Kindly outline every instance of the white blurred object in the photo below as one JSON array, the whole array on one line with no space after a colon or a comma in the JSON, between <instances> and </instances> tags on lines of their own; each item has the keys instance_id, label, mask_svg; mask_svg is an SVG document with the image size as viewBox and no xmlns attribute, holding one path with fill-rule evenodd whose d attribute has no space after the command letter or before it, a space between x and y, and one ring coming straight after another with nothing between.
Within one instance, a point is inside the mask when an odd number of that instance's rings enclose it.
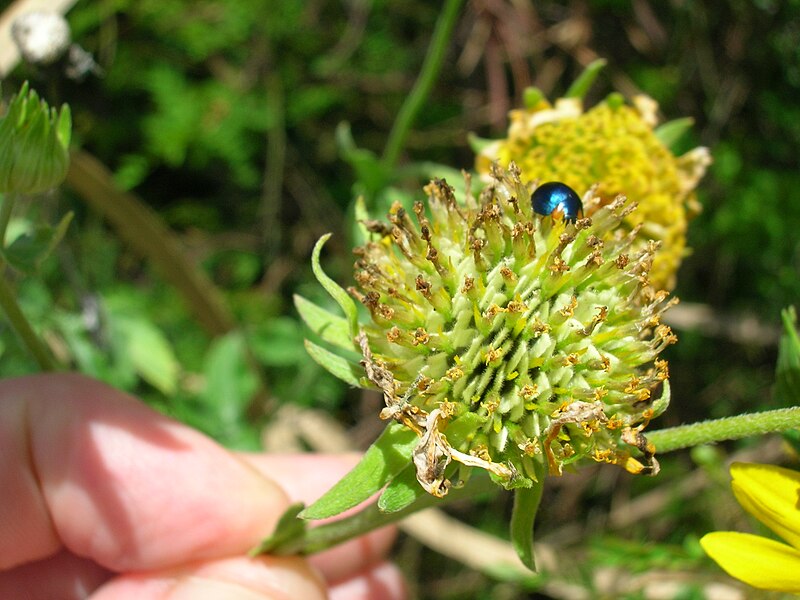
<instances>
[{"instance_id":1,"label":"white blurred object","mask_svg":"<svg viewBox=\"0 0 800 600\"><path fill-rule=\"evenodd\" d=\"M12 40L11 28L14 21L22 15L33 12L44 12L62 14L66 14L77 0L15 0L3 8L0 18L0 78L5 78L20 60L20 53L16 43Z\"/></svg>"},{"instance_id":2,"label":"white blurred object","mask_svg":"<svg viewBox=\"0 0 800 600\"><path fill-rule=\"evenodd\" d=\"M85 50L77 44L70 44L67 63L65 67L65 75L74 80L82 80L87 74L91 73L98 77L103 75L104 71L95 61L92 54Z\"/></svg>"},{"instance_id":3,"label":"white blurred object","mask_svg":"<svg viewBox=\"0 0 800 600\"><path fill-rule=\"evenodd\" d=\"M70 43L70 28L65 18L59 13L37 11L23 14L15 19L11 28L11 34L24 60L32 64L44 66L52 64L63 56L69 47Z\"/></svg>"}]
</instances>

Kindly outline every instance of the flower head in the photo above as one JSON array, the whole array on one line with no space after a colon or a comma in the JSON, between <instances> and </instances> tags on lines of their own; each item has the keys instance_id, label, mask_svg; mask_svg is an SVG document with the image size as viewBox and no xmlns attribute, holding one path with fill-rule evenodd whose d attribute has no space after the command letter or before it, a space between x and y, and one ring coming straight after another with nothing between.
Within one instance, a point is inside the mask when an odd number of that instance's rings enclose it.
<instances>
[{"instance_id":1,"label":"flower head","mask_svg":"<svg viewBox=\"0 0 800 600\"><path fill-rule=\"evenodd\" d=\"M751 534L735 532L716 532L705 535L700 541L703 548L726 572L752 586L763 589L795 593L800 593L800 472L771 465L735 463L731 466L732 488L738 501L746 510L789 544Z\"/></svg>"},{"instance_id":2,"label":"flower head","mask_svg":"<svg viewBox=\"0 0 800 600\"><path fill-rule=\"evenodd\" d=\"M429 202L415 202L412 216L398 203L390 209L389 222L366 221L374 239L356 250L356 287L350 290L369 310L373 323L362 328L358 340L368 381L383 391L386 406L380 416L402 423L420 437L413 454L418 480L429 493L442 497L450 487L451 462L487 470L505 488L530 487L546 469L560 475L563 467L584 459L617 464L634 473L658 471L653 448L641 433L647 422L666 408L666 393L659 400L657 392L668 376L666 363L657 356L675 337L659 316L672 303L665 292L653 292L648 276L659 246L656 241L634 250L640 227L627 232L619 226L637 207L622 196L607 203L591 189L582 200L593 216L570 221L557 211L550 215L535 214L530 203L533 186L523 182L513 162L507 172L496 166L490 183L476 199L469 190L460 200L446 181L435 180L425 187Z\"/></svg>"},{"instance_id":3,"label":"flower head","mask_svg":"<svg viewBox=\"0 0 800 600\"><path fill-rule=\"evenodd\" d=\"M71 118L68 105L64 105L60 112L50 107L25 83L17 94L11 100L5 115L0 120L0 193L33 194L48 190L60 184L66 175L69 162L68 148L71 135Z\"/></svg>"},{"instance_id":4,"label":"flower head","mask_svg":"<svg viewBox=\"0 0 800 600\"><path fill-rule=\"evenodd\" d=\"M477 171L489 177L494 160L505 167L512 161L519 165L523 182L559 180L582 193L596 183L596 193L601 200L598 207L613 201L619 193L637 199L640 209L627 215L623 221L629 230L641 224L640 236L633 247L642 249L650 238L663 241L662 251L655 259L651 274L652 283L659 288L674 288L675 273L684 254L687 217L699 209L693 191L711 160L706 148L697 148L680 157L675 157L655 132L657 103L644 95L634 98L633 106L625 105L618 95L612 95L605 102L585 111L580 97L561 98L552 105L539 96L530 108L511 111L507 137L484 146L477 158Z\"/></svg>"}]
</instances>

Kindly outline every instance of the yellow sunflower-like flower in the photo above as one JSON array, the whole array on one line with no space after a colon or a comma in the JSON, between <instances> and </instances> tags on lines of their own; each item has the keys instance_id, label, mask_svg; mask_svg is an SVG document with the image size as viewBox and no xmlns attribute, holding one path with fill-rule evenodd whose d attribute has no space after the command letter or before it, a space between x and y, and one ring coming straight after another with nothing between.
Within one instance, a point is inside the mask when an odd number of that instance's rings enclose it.
<instances>
[{"instance_id":1,"label":"yellow sunflower-like flower","mask_svg":"<svg viewBox=\"0 0 800 600\"><path fill-rule=\"evenodd\" d=\"M731 468L733 492L741 506L789 544L747 533L731 532L715 532L705 535L700 541L703 548L728 574L756 588L800 594L800 473L789 469L768 465L740 463L734 463Z\"/></svg>"},{"instance_id":2,"label":"yellow sunflower-like flower","mask_svg":"<svg viewBox=\"0 0 800 600\"><path fill-rule=\"evenodd\" d=\"M693 191L711 161L707 148L699 147L679 157L675 156L660 138L657 129L657 103L647 96L636 96L632 106L626 105L619 94L612 94L607 100L585 111L580 97L560 98L552 105L541 96L528 108L511 111L507 137L485 145L477 156L476 167L481 176L490 177L492 163L497 162L505 168L512 160L519 166L524 182L561 181L582 195L595 183L599 184L596 193L608 204L620 193L637 199L640 208L626 217L625 225L631 229L640 224L641 248L650 239L663 241L662 251L655 261L650 276L655 287L670 289L675 286L675 274L686 251L685 238L688 218L700 209Z\"/></svg>"},{"instance_id":3,"label":"yellow sunflower-like flower","mask_svg":"<svg viewBox=\"0 0 800 600\"><path fill-rule=\"evenodd\" d=\"M652 290L648 275L661 243L653 241L641 250L631 250L639 229L628 232L622 223L637 203L622 196L605 205L590 190L581 200L572 190L524 184L514 163L506 170L494 165L491 183L474 195L468 173L460 190L437 178L423 188L428 200L418 199L410 209L395 201L385 220L360 219L366 243L355 249L355 285L346 292L323 272L318 259L325 237L318 242L311 260L316 277L346 314L343 319L297 296L297 311L320 338L343 352L330 351L307 339L306 346L313 358L331 373L353 385L381 389L385 403L379 416L390 423L359 464L321 499L302 513L304 519L320 519L339 514L381 490L377 509L389 513L404 509L424 494L441 498L487 476L491 481L516 494L509 533L522 562L533 569L532 539L533 521L546 478L591 461L617 465L634 474L658 474L656 450L643 434L645 429L669 404L668 364L659 354L678 339L660 318L675 302L665 290ZM369 311L371 321L360 322L354 297Z\"/></svg>"}]
</instances>

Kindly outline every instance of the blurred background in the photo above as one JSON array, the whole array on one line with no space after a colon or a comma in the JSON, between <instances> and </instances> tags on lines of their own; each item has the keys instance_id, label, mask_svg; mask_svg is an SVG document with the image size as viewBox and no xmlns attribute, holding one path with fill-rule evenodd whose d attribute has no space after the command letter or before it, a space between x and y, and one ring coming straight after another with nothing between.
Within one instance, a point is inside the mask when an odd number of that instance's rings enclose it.
<instances>
[{"instance_id":1,"label":"blurred background","mask_svg":"<svg viewBox=\"0 0 800 600\"><path fill-rule=\"evenodd\" d=\"M338 431L364 449L380 432L379 397L350 389L308 359L302 344L307 332L292 305L292 293L331 305L311 274L309 252L321 233L334 232L322 261L328 273L344 286L351 282L351 218L355 193L365 192L376 210L394 193L416 194L436 162L457 170L475 165L467 136L503 137L509 109L521 106L524 88L534 84L553 100L597 57L609 62L588 94L586 107L617 90L627 97L644 92L658 101L662 118L693 117L696 126L680 141L684 148L710 146L715 162L698 189L703 211L689 226L690 256L683 262L675 292L682 302L671 319L681 341L668 349L673 405L651 428L796 404L798 399L774 390L781 310L800 298L800 103L800 1L574 1L474 0L461 2L439 73L397 157L393 176L372 172L422 68L444 4L414 0L81 0L64 6L74 42L91 56L82 70L11 63L1 88L6 99L27 79L51 105L70 104L77 152L64 187L48 196L22 201L9 232L76 212L66 239L38 273L16 280L21 306L62 362L131 392L237 449L318 449ZM418 598L761 598L739 587L704 556L696 540L709 529L753 529L730 495L725 461L731 456L792 465L791 441L772 438L748 440L664 456L659 478L637 478L605 465L548 481L537 524L544 574L527 579L514 572L491 572L478 541L467 542L474 564L433 551L413 536L402 536L395 555ZM498 537L505 536L510 496L503 494L447 510L452 515ZM2 322L0 329L0 377L32 372L37 368ZM25 2L1 3L6 14ZM14 52L4 38L1 52Z\"/></svg>"}]
</instances>

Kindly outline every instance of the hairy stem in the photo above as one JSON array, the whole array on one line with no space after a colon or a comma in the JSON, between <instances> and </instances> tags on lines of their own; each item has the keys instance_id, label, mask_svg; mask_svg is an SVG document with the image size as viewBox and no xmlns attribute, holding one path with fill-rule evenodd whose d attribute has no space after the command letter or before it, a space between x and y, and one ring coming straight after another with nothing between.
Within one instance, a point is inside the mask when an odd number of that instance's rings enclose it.
<instances>
[{"instance_id":1,"label":"hairy stem","mask_svg":"<svg viewBox=\"0 0 800 600\"><path fill-rule=\"evenodd\" d=\"M703 444L736 439L773 432L778 432L790 429L800 428L800 406L755 413L745 414L670 428L648 433L647 437L656 447L657 451L662 453Z\"/></svg>"},{"instance_id":2,"label":"hairy stem","mask_svg":"<svg viewBox=\"0 0 800 600\"><path fill-rule=\"evenodd\" d=\"M270 544L268 549L261 547L254 549L253 555L266 551L278 555L311 554L325 550L350 539L356 538L376 529L398 522L409 515L431 507L442 507L454 501L497 490L497 486L486 476L473 476L467 485L459 489L453 489L443 498L437 498L428 494L424 494L406 508L395 512L381 512L376 501L353 515L315 527L305 527L294 535L288 536L277 544Z\"/></svg>"}]
</instances>

